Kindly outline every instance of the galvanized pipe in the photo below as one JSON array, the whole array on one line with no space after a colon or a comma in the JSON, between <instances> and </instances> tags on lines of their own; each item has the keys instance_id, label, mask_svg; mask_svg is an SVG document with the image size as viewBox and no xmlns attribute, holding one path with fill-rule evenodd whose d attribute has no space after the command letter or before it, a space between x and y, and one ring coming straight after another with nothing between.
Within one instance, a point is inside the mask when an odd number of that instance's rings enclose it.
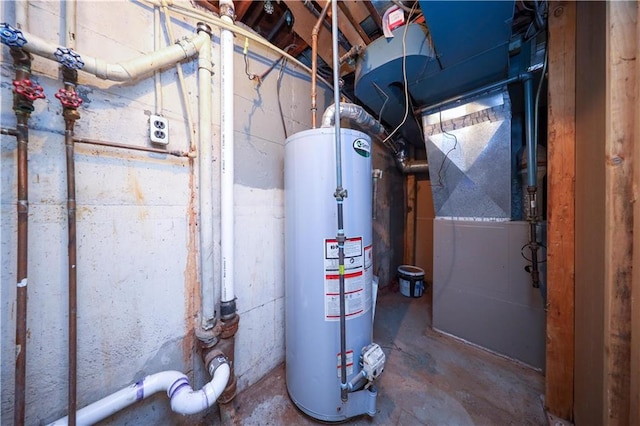
<instances>
[{"instance_id":1,"label":"galvanized pipe","mask_svg":"<svg viewBox=\"0 0 640 426\"><path fill-rule=\"evenodd\" d=\"M94 139L75 137L72 139L77 143L89 144L94 145L138 151L170 155L180 157L195 158L195 152L190 152L175 150L168 151L163 149L148 147L130 145L107 141L103 141Z\"/></svg>"},{"instance_id":2,"label":"galvanized pipe","mask_svg":"<svg viewBox=\"0 0 640 426\"><path fill-rule=\"evenodd\" d=\"M198 168L199 172L199 206L200 224L199 228L200 250L200 282L201 300L200 327L204 330L210 330L216 324L216 314L215 309L216 305L213 254L214 250L213 213L213 193L212 189L213 175L212 136L212 79L213 69L211 53L211 28L206 24L198 23L198 31L208 33L210 39L205 42L200 50L198 58L198 80L199 94L198 98L199 124L199 142L198 146L199 154Z\"/></svg>"},{"instance_id":3,"label":"galvanized pipe","mask_svg":"<svg viewBox=\"0 0 640 426\"><path fill-rule=\"evenodd\" d=\"M339 279L340 334L341 396L342 401L346 402L348 398L348 388L346 366L346 313L344 263L345 257L344 248L345 240L343 210L343 202L347 195L347 191L342 186L342 166L341 145L340 122L340 108L334 108L334 115L335 142L336 160L336 189L334 194L337 204L337 214L338 228L336 237L338 245ZM338 37L338 21L337 0L332 0L332 39L333 61L334 99L334 105L340 105L339 64Z\"/></svg>"},{"instance_id":4,"label":"galvanized pipe","mask_svg":"<svg viewBox=\"0 0 640 426\"><path fill-rule=\"evenodd\" d=\"M331 0L328 0L325 5L317 21L312 30L312 58L311 81L311 101L312 123L312 128L316 128L317 104L317 41L320 28L323 23L329 8L331 4Z\"/></svg>"},{"instance_id":5,"label":"galvanized pipe","mask_svg":"<svg viewBox=\"0 0 640 426\"><path fill-rule=\"evenodd\" d=\"M5 135L17 137L18 133L16 129L8 128L0 128L0 134Z\"/></svg>"}]
</instances>

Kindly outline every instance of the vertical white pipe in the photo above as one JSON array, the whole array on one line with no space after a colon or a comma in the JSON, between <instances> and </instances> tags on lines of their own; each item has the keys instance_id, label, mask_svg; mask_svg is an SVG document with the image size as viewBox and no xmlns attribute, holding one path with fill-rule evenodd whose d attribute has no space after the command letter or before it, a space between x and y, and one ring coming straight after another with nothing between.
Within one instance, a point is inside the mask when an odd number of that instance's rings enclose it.
<instances>
[{"instance_id":1,"label":"vertical white pipe","mask_svg":"<svg viewBox=\"0 0 640 426\"><path fill-rule=\"evenodd\" d=\"M213 177L212 166L212 134L211 130L212 124L212 67L211 40L209 36L199 51L198 64L199 106L199 193L200 229L200 259L201 301L201 313L202 327L207 330L215 324L214 270L213 263L213 204L212 181ZM198 31L205 31L205 24L199 24Z\"/></svg>"},{"instance_id":2,"label":"vertical white pipe","mask_svg":"<svg viewBox=\"0 0 640 426\"><path fill-rule=\"evenodd\" d=\"M24 31L28 31L28 20L29 0L17 0L14 6L15 10L16 27L24 32Z\"/></svg>"},{"instance_id":3,"label":"vertical white pipe","mask_svg":"<svg viewBox=\"0 0 640 426\"><path fill-rule=\"evenodd\" d=\"M71 49L75 50L76 46L76 16L77 18L76 0L64 0L65 16L65 46Z\"/></svg>"},{"instance_id":4,"label":"vertical white pipe","mask_svg":"<svg viewBox=\"0 0 640 426\"><path fill-rule=\"evenodd\" d=\"M233 53L234 45L232 32L222 28L221 33L221 175L221 292L221 303L233 302L235 298L234 291L234 186L234 80ZM233 1L220 1L221 10L223 4L233 9ZM233 23L233 19L224 13L221 18L228 23Z\"/></svg>"},{"instance_id":5,"label":"vertical white pipe","mask_svg":"<svg viewBox=\"0 0 640 426\"><path fill-rule=\"evenodd\" d=\"M161 74L158 69L154 74L155 96L155 115L161 115L163 110L162 84L161 83ZM161 40L161 36L160 11L159 7L154 7L154 51L160 50Z\"/></svg>"}]
</instances>

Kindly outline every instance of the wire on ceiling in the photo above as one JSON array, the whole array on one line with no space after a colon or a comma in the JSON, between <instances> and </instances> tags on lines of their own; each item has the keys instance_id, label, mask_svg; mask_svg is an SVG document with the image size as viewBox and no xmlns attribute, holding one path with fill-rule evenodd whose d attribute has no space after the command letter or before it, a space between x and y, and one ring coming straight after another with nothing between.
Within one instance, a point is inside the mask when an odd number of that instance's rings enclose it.
<instances>
[{"instance_id":1,"label":"wire on ceiling","mask_svg":"<svg viewBox=\"0 0 640 426\"><path fill-rule=\"evenodd\" d=\"M413 4L413 5L409 12L403 33L402 42L402 51L403 55L402 60L402 65L403 81L405 100L405 110L403 119L399 125L383 140L383 143L386 143L401 127L406 122L409 112L409 102L408 83L407 79L406 58L406 37L410 19L417 4L417 2Z\"/></svg>"}]
</instances>

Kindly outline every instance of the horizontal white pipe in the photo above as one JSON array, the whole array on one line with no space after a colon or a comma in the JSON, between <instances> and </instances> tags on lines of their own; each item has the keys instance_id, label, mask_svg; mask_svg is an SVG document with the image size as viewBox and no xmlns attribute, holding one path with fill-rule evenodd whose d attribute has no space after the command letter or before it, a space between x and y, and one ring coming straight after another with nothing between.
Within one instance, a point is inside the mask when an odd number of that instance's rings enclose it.
<instances>
[{"instance_id":1,"label":"horizontal white pipe","mask_svg":"<svg viewBox=\"0 0 640 426\"><path fill-rule=\"evenodd\" d=\"M207 33L201 33L184 40L180 40L178 43L125 62L113 64L100 59L84 55L80 55L84 64L83 71L93 74L102 79L114 81L130 81L186 59L194 57L209 36ZM56 61L54 54L59 46L50 43L32 34L23 32L24 37L27 41L23 49L35 55Z\"/></svg>"},{"instance_id":2,"label":"horizontal white pipe","mask_svg":"<svg viewBox=\"0 0 640 426\"><path fill-rule=\"evenodd\" d=\"M183 373L176 371L166 371L147 376L143 379L92 404L79 410L76 414L77 425L81 426L94 424L141 400L161 391L166 391L171 401L171 407L174 412L185 415L198 413L210 407L224 391L230 375L230 369L228 363L223 363L212 374L212 380L199 391L194 391L191 387L187 378ZM68 417L64 417L50 424L49 426L60 426L68 424Z\"/></svg>"},{"instance_id":3,"label":"horizontal white pipe","mask_svg":"<svg viewBox=\"0 0 640 426\"><path fill-rule=\"evenodd\" d=\"M153 6L168 6L173 13L186 17L192 18L223 29L227 29L239 36L245 37L272 50L282 56L311 74L312 70L306 65L283 50L274 45L266 39L246 29L228 22L211 14L192 8L188 2L175 2L171 0L139 0L143 3ZM332 84L322 77L318 75L318 79L332 89Z\"/></svg>"}]
</instances>

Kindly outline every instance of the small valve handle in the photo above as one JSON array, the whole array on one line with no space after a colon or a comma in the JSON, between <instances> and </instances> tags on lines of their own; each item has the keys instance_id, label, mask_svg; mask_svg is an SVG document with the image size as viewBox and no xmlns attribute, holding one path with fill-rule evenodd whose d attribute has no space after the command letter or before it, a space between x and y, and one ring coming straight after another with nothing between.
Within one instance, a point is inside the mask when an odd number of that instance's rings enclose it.
<instances>
[{"instance_id":1,"label":"small valve handle","mask_svg":"<svg viewBox=\"0 0 640 426\"><path fill-rule=\"evenodd\" d=\"M35 101L37 99L44 99L45 97L43 87L34 83L29 79L25 79L23 80L17 80L13 81L14 89L15 92L31 101Z\"/></svg>"},{"instance_id":2,"label":"small valve handle","mask_svg":"<svg viewBox=\"0 0 640 426\"><path fill-rule=\"evenodd\" d=\"M58 47L54 54L55 58L60 64L68 68L72 69L79 70L83 68L85 64L82 60L80 55L76 52L69 48Z\"/></svg>"},{"instance_id":3,"label":"small valve handle","mask_svg":"<svg viewBox=\"0 0 640 426\"><path fill-rule=\"evenodd\" d=\"M0 41L4 44L11 47L23 47L28 41L25 39L21 30L17 29L6 23L0 23Z\"/></svg>"},{"instance_id":4,"label":"small valve handle","mask_svg":"<svg viewBox=\"0 0 640 426\"><path fill-rule=\"evenodd\" d=\"M61 89L55 94L55 98L59 99L63 107L68 108L78 108L83 102L83 101L76 91Z\"/></svg>"}]
</instances>

